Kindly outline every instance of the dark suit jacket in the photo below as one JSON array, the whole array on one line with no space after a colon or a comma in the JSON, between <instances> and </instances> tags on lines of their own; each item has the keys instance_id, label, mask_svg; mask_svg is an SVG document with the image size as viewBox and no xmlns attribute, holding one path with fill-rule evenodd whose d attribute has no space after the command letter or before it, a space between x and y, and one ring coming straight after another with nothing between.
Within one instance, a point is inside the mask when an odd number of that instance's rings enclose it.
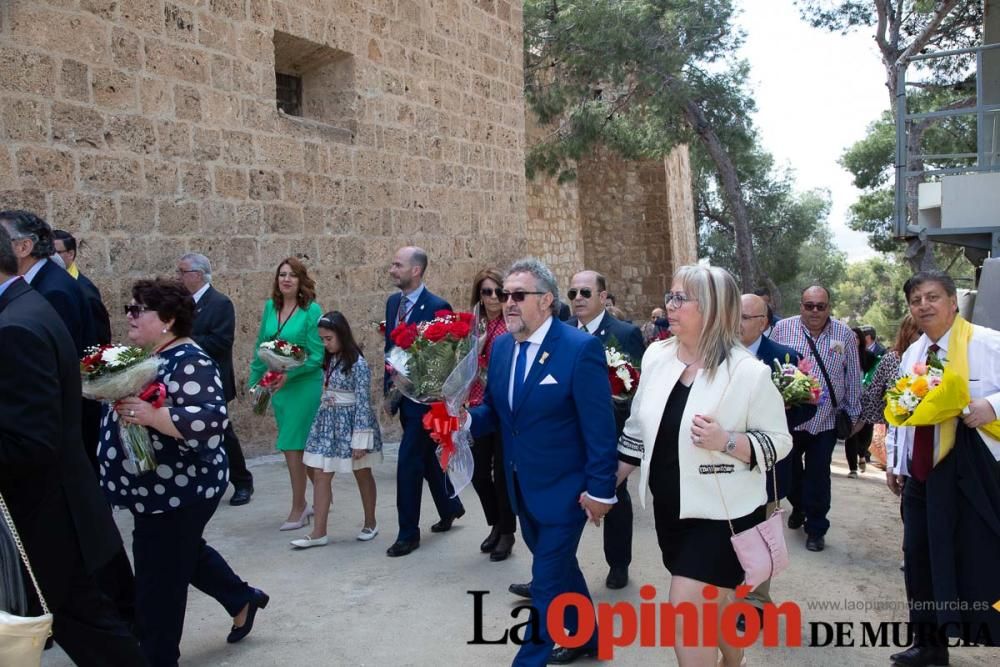
<instances>
[{"instance_id":1,"label":"dark suit jacket","mask_svg":"<svg viewBox=\"0 0 1000 667\"><path fill-rule=\"evenodd\" d=\"M606 311L596 335L606 347L611 339L617 340L621 347L619 351L627 355L634 364L640 363L645 350L641 330L632 324L618 320ZM578 318L572 317L565 322L571 326L579 328Z\"/></svg>"},{"instance_id":2,"label":"dark suit jacket","mask_svg":"<svg viewBox=\"0 0 1000 667\"><path fill-rule=\"evenodd\" d=\"M236 395L236 389L232 353L235 335L236 318L234 306L229 298L210 286L197 303L191 337L218 365L223 385L226 402L232 401Z\"/></svg>"},{"instance_id":3,"label":"dark suit jacket","mask_svg":"<svg viewBox=\"0 0 1000 667\"><path fill-rule=\"evenodd\" d=\"M49 259L32 280L31 286L48 301L66 326L74 343L78 360L82 357L85 349L98 343L88 303L83 291L76 281L62 268Z\"/></svg>"},{"instance_id":4,"label":"dark suit jacket","mask_svg":"<svg viewBox=\"0 0 1000 667\"><path fill-rule=\"evenodd\" d=\"M426 322L435 318L435 312L441 310L452 310L451 305L440 297L432 293L425 286L417 301L411 309L406 318L406 323ZM384 353L388 353L393 346L390 334L397 324L396 320L402 292L396 292L387 299L385 315L386 326L384 335L385 339ZM391 381L389 374L385 372L383 384L384 391L388 392ZM413 402L406 400L403 405Z\"/></svg>"},{"instance_id":5,"label":"dark suit jacket","mask_svg":"<svg viewBox=\"0 0 1000 667\"><path fill-rule=\"evenodd\" d=\"M101 293L94 283L80 272L77 278L77 282L86 298L93 324L95 337L98 344L110 344L112 336L110 317L102 299Z\"/></svg>"},{"instance_id":6,"label":"dark suit jacket","mask_svg":"<svg viewBox=\"0 0 1000 667\"><path fill-rule=\"evenodd\" d=\"M756 356L773 371L775 359L782 364L786 363L786 354L789 363L796 364L800 361L800 356L794 349L780 344L762 335ZM817 406L809 404L801 404L785 410L789 431L792 432L795 427L812 419L816 412ZM776 464L775 469L777 484L778 497L785 497L789 486L791 473L790 464L790 458L786 456ZM775 498L774 485L769 479L767 485L768 500L773 502Z\"/></svg>"},{"instance_id":7,"label":"dark suit jacket","mask_svg":"<svg viewBox=\"0 0 1000 667\"><path fill-rule=\"evenodd\" d=\"M122 548L120 537L81 443L80 423L81 389L78 358L72 339L50 304L22 280L17 281L0 296L0 375L0 491L6 500L50 608L58 609L82 567L92 574Z\"/></svg>"},{"instance_id":8,"label":"dark suit jacket","mask_svg":"<svg viewBox=\"0 0 1000 667\"><path fill-rule=\"evenodd\" d=\"M926 500L929 550L933 573L934 600L942 602L961 600L969 603L965 612L949 607L937 611L937 622L947 627L949 637L958 636L959 623L968 623L972 630L973 641L992 646L1000 645L1000 615L991 607L1000 597L1000 575L996 567L1000 546L1000 466L977 431L958 422L954 449L934 467L926 483Z\"/></svg>"},{"instance_id":9,"label":"dark suit jacket","mask_svg":"<svg viewBox=\"0 0 1000 667\"><path fill-rule=\"evenodd\" d=\"M593 337L554 318L528 372L522 392L512 409L508 397L514 351L514 336L505 333L494 341L483 404L468 410L472 416L472 433L476 437L494 432L502 434L504 462L511 505L518 511L517 498L523 498L529 512L540 524L571 524L583 521L578 499L583 490L598 498L614 497L617 454L610 388L602 345ZM513 484L515 471L520 494L516 494Z\"/></svg>"}]
</instances>

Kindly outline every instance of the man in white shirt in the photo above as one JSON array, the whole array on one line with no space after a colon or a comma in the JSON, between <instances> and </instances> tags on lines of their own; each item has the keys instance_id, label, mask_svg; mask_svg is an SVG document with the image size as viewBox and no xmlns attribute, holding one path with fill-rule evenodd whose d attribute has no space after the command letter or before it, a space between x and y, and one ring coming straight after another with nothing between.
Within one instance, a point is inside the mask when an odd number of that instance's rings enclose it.
<instances>
[{"instance_id":1,"label":"man in white shirt","mask_svg":"<svg viewBox=\"0 0 1000 667\"><path fill-rule=\"evenodd\" d=\"M904 527L904 548L907 595L911 604L910 623L919 628L935 628L938 624L930 552L934 548L928 529L927 481L936 473L934 462L940 444L941 426L889 428L886 443L888 459L887 484L896 495L902 495ZM945 273L938 271L919 272L908 280L904 288L911 315L924 334L903 354L900 365L900 375L909 373L916 363L926 361L930 351L946 361L954 352L953 328L957 315L957 294L954 281ZM979 428L995 420L1000 412L1000 332L972 324L973 331L967 350L970 402L961 419L969 428ZM948 646L935 644L932 631L914 636L914 646L890 657L898 665L944 665L948 663ZM981 430L979 434L995 459L1000 460L1000 443Z\"/></svg>"}]
</instances>

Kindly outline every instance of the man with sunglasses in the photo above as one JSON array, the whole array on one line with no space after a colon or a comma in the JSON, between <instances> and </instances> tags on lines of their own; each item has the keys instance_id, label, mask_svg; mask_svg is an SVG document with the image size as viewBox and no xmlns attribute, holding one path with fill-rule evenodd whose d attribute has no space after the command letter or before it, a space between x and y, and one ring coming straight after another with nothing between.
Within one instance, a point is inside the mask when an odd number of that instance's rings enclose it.
<instances>
[{"instance_id":1,"label":"man with sunglasses","mask_svg":"<svg viewBox=\"0 0 1000 667\"><path fill-rule=\"evenodd\" d=\"M484 401L469 411L472 431L476 438L496 431L502 435L507 484L511 501L522 529L522 536L532 555L532 579L527 591L537 612L540 643L529 641L521 646L514 665L568 664L581 657L596 655L596 633L579 648L555 648L547 626L547 610L557 594L576 593L591 598L575 555L587 518L599 523L615 503L615 479L617 468L615 426L603 347L595 337L555 319L556 281L550 269L537 259L527 258L514 263L506 275L502 299L508 332L495 340L490 360ZM572 611L567 613L563 624L571 636L577 634L579 618Z\"/></svg>"},{"instance_id":2,"label":"man with sunglasses","mask_svg":"<svg viewBox=\"0 0 1000 667\"><path fill-rule=\"evenodd\" d=\"M419 525L423 480L427 483L440 518L430 529L433 534L450 531L454 521L464 515L465 510L457 496L453 497L453 488L440 467L435 452L437 446L430 437L421 420L430 408L403 397L398 406L403 434L399 449L397 463L397 507L399 530L396 541L387 549L387 557L404 557L419 547L420 537ZM428 265L428 255L420 247L405 247L398 250L389 268L390 279L399 290L387 299L385 315L385 354L393 348L391 333L399 324L433 321L436 311L452 309L449 303L426 288L422 281ZM391 378L387 372L384 378L384 391L388 396L391 388Z\"/></svg>"},{"instance_id":3,"label":"man with sunglasses","mask_svg":"<svg viewBox=\"0 0 1000 667\"><path fill-rule=\"evenodd\" d=\"M610 302L606 278L596 271L586 270L573 276L567 296L575 315L566 323L597 337L605 347L614 346L636 366L640 364L645 349L641 329L631 324L618 320L606 310ZM626 481L616 490L617 503L605 518L603 540L605 557L609 570L606 580L606 586L611 589L623 589L628 583L628 571L632 558L631 548L633 519L632 504ZM616 426L616 438L621 435L631 408L631 401L623 402L613 401Z\"/></svg>"},{"instance_id":4,"label":"man with sunglasses","mask_svg":"<svg viewBox=\"0 0 1000 667\"><path fill-rule=\"evenodd\" d=\"M837 411L845 410L852 423L858 423L861 410L862 375L858 355L858 340L849 326L830 317L831 294L824 286L814 285L803 290L800 301L800 315L787 318L775 325L771 337L775 342L793 349L801 356L811 358L814 364L813 373L820 381L823 392L815 417L793 429L792 472L788 499L793 509L788 520L789 528L795 530L804 525L807 536L806 546L809 551L822 551L825 547L825 536L830 524L827 517L831 503L831 487L830 468L832 453L837 441L836 420Z\"/></svg>"}]
</instances>

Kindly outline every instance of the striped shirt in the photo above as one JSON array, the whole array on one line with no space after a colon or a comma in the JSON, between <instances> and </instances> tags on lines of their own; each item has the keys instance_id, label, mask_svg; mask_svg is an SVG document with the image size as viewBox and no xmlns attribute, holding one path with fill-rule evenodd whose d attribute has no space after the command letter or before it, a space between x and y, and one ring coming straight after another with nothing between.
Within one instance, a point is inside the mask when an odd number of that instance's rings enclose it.
<instances>
[{"instance_id":1,"label":"striped shirt","mask_svg":"<svg viewBox=\"0 0 1000 667\"><path fill-rule=\"evenodd\" d=\"M838 406L845 408L852 421L857 422L861 412L862 376L859 359L857 336L849 327L840 321L830 318L827 325L818 337L812 338L798 315L781 320L776 324L770 338L779 343L795 349L803 358L807 357L814 360L813 374L820 382L823 392L815 417L794 429L814 434L835 429L835 411L830 396L830 390L806 338L812 339L830 377Z\"/></svg>"}]
</instances>

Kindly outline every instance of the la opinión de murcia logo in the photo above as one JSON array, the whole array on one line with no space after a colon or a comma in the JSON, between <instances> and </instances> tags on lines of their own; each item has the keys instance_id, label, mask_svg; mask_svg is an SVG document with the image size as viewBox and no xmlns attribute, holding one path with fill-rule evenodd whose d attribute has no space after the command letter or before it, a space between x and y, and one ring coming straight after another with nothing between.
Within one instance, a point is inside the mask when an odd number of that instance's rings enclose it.
<instances>
[{"instance_id":1,"label":"la opini\u00f3n de murcia logo","mask_svg":"<svg viewBox=\"0 0 1000 667\"><path fill-rule=\"evenodd\" d=\"M986 623L947 623L930 627L896 621L871 622L863 620L831 623L820 621L809 621L809 644L803 644L803 625L799 603L764 604L761 618L755 607L744 601L752 588L739 585L735 590L735 601L727 604L719 602L720 590L710 584L704 587L705 604L656 602L657 588L648 584L640 587L640 604L625 601L594 604L583 595L572 593L559 594L549 606L544 622L555 644L568 648L582 647L597 633L599 660L612 660L616 648L638 645L647 648L682 646L719 646L720 639L736 648L746 648L760 641L764 647L908 647L918 634L944 646L994 645ZM538 610L530 604L515 606L510 613L511 618L519 620L528 612L527 619L513 625L496 638L485 637L483 617L485 590L468 590L473 599L473 638L466 644L479 645L541 643ZM564 628L564 617L571 608L578 616L578 631L570 636ZM737 619L743 615L746 632L737 631ZM1000 600L992 605L984 603L982 609L992 608L1000 614ZM784 619L785 641L780 638L780 619Z\"/></svg>"}]
</instances>

